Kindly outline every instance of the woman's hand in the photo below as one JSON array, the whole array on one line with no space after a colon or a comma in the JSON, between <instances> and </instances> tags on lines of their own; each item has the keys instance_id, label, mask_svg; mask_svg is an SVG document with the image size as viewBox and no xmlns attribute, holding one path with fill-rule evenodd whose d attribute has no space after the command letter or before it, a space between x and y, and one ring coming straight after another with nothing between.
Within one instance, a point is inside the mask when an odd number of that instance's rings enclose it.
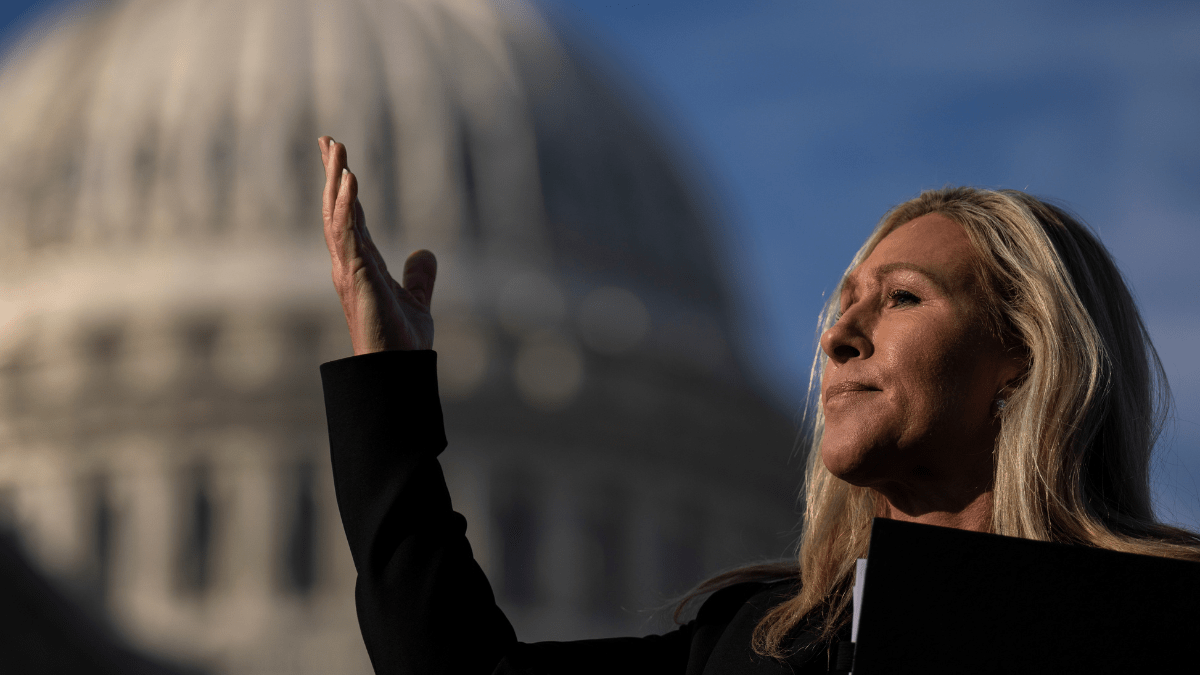
<instances>
[{"instance_id":1,"label":"woman's hand","mask_svg":"<svg viewBox=\"0 0 1200 675\"><path fill-rule=\"evenodd\" d=\"M329 137L321 137L319 142L326 175L322 211L325 237L332 261L332 279L345 314L355 355L391 350L419 350L432 349L434 330L430 307L437 265L434 255L426 250L415 251L405 262L401 285L394 280L367 230L363 209L357 199L357 179L346 167L345 147Z\"/></svg>"}]
</instances>

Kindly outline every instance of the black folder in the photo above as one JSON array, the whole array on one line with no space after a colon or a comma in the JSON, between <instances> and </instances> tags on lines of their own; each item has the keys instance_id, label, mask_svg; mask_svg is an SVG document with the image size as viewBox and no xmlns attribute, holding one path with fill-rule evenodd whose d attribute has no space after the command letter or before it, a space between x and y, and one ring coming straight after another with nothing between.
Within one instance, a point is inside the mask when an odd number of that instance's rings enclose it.
<instances>
[{"instance_id":1,"label":"black folder","mask_svg":"<svg viewBox=\"0 0 1200 675\"><path fill-rule=\"evenodd\" d=\"M1200 563L1028 540L876 518L873 524L853 666L853 675L969 673L1153 673L1200 672Z\"/></svg>"}]
</instances>

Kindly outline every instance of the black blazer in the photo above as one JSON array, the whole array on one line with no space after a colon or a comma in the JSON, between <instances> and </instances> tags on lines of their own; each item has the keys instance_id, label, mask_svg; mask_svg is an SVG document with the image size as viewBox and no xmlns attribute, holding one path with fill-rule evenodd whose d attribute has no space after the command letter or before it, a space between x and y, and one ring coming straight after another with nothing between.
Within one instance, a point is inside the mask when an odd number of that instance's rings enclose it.
<instances>
[{"instance_id":1,"label":"black blazer","mask_svg":"<svg viewBox=\"0 0 1200 675\"><path fill-rule=\"evenodd\" d=\"M359 624L376 673L483 675L490 673L656 673L686 675L827 673L833 646L816 644L808 633L797 636L792 657L783 662L755 655L749 646L752 630L767 610L797 590L792 582L738 584L716 592L702 605L695 619L664 635L567 642L521 643L495 601L493 593L465 538L466 520L453 510L437 456L447 446L437 389L435 352L390 352L345 358L321 365L337 501L358 576L355 592Z\"/></svg>"}]
</instances>

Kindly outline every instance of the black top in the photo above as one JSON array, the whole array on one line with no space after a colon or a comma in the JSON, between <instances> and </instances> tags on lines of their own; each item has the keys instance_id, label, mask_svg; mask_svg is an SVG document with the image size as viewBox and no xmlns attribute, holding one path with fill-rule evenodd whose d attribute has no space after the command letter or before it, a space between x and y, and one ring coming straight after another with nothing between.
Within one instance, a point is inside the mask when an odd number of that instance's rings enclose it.
<instances>
[{"instance_id":1,"label":"black top","mask_svg":"<svg viewBox=\"0 0 1200 675\"><path fill-rule=\"evenodd\" d=\"M466 541L466 520L453 510L437 456L447 445L437 387L435 353L391 351L343 359L321 365L337 501L358 576L355 592L359 624L376 673L450 673L461 675L496 673L666 673L682 675L827 673L831 649L802 633L793 644L793 656L784 663L754 654L749 643L754 628L768 609L796 592L794 582L738 584L714 593L702 606L695 619L664 635L565 642L519 643Z\"/></svg>"}]
</instances>

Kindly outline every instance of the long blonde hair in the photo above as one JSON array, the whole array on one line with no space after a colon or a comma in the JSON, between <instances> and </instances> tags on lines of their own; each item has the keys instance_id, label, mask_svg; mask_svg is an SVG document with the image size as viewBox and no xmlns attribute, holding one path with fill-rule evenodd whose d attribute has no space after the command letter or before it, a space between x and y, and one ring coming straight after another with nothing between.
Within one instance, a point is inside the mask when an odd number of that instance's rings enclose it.
<instances>
[{"instance_id":1,"label":"long blonde hair","mask_svg":"<svg viewBox=\"0 0 1200 675\"><path fill-rule=\"evenodd\" d=\"M1006 536L1085 545L1148 555L1200 560L1200 538L1184 530L1159 523L1153 514L1149 476L1150 454L1162 427L1170 400L1165 375L1130 292L1108 252L1092 233L1064 210L1019 191L958 187L927 191L887 212L855 257L847 273L865 260L887 233L929 212L944 215L962 226L978 253L977 264L992 325L1004 342L1025 350L1026 372L1007 397L996 442L991 531ZM772 609L756 628L752 641L755 652L780 658L786 655L785 640L802 622L828 640L848 621L854 560L867 554L871 518L881 514L877 493L839 480L824 467L820 453L824 418L818 405L812 416L804 498L804 522L797 563L756 566L718 576L697 589L702 592L752 578L799 576L800 593ZM826 330L835 322L841 284L823 310L819 329ZM810 392L818 391L827 359L818 348L810 378Z\"/></svg>"}]
</instances>

